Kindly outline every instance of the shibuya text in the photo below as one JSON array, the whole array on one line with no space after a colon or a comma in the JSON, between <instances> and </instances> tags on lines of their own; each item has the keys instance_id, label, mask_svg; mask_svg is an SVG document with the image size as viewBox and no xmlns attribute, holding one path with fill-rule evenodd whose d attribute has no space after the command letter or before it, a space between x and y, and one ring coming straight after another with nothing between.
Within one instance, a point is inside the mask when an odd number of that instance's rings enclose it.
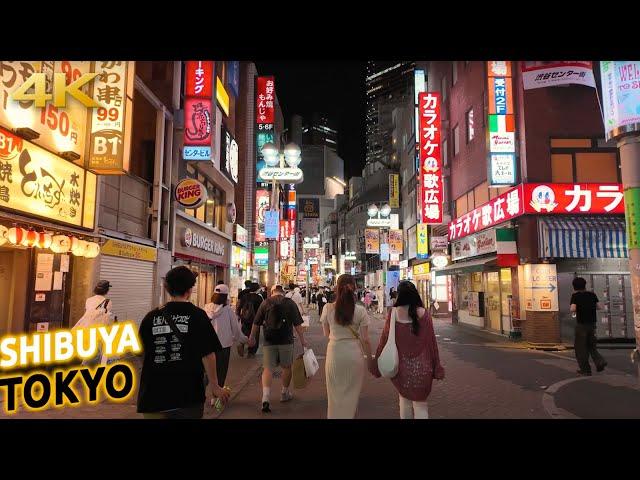
<instances>
[{"instance_id":1,"label":"shibuya text","mask_svg":"<svg viewBox=\"0 0 640 480\"><path fill-rule=\"evenodd\" d=\"M137 354L142 350L134 322L123 322L110 325L4 337L0 341L0 371L5 372L19 368L20 373L0 376L0 394L5 398L4 407L6 412L13 413L18 409L17 399L21 400L27 410L37 410L53 407L75 406L100 401L103 397L115 401L124 401L132 394L134 385L134 369L127 363L116 359L126 354ZM93 367L79 365L83 360L94 359L101 354L103 359L111 357L117 361L108 365ZM39 367L62 363L67 364L56 369L39 370ZM69 368L70 363L77 366Z\"/></svg>"}]
</instances>

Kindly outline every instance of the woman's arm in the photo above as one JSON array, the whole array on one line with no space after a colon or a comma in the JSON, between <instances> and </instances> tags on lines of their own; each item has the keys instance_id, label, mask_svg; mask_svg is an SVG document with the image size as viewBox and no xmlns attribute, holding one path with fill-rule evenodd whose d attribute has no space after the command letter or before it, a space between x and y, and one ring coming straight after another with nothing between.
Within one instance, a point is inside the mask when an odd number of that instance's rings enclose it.
<instances>
[{"instance_id":1,"label":"woman's arm","mask_svg":"<svg viewBox=\"0 0 640 480\"><path fill-rule=\"evenodd\" d=\"M228 308L229 321L230 321L232 332L233 341L235 342L244 343L242 344L248 343L248 337L243 334L240 328L239 322L235 314L231 308Z\"/></svg>"},{"instance_id":2,"label":"woman's arm","mask_svg":"<svg viewBox=\"0 0 640 480\"><path fill-rule=\"evenodd\" d=\"M330 327L327 319L327 315L328 307L324 307L320 320L321 323L323 327L323 332L325 337L329 337L330 335Z\"/></svg>"}]
</instances>

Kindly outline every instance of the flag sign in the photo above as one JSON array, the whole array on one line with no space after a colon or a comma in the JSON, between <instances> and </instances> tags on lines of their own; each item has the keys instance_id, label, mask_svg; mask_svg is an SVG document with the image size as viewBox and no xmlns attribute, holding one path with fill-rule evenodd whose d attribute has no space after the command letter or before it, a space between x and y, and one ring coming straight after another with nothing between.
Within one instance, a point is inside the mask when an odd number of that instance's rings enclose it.
<instances>
[{"instance_id":1,"label":"flag sign","mask_svg":"<svg viewBox=\"0 0 640 480\"><path fill-rule=\"evenodd\" d=\"M513 100L513 87L511 67L511 62L505 61L488 61L488 70L489 113L488 118L488 148L489 152L488 167L489 186L500 187L516 184L516 161L515 157L516 133Z\"/></svg>"},{"instance_id":2,"label":"flag sign","mask_svg":"<svg viewBox=\"0 0 640 480\"><path fill-rule=\"evenodd\" d=\"M519 262L519 258L517 253L516 236L515 229L507 228L496 228L497 263L499 267L507 267L518 266Z\"/></svg>"}]
</instances>

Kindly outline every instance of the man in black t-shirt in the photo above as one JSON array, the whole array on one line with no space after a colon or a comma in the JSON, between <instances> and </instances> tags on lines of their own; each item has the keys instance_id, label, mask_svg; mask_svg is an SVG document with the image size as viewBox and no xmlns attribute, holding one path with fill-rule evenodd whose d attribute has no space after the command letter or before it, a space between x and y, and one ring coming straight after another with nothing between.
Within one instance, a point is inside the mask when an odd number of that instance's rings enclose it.
<instances>
[{"instance_id":1,"label":"man in black t-shirt","mask_svg":"<svg viewBox=\"0 0 640 480\"><path fill-rule=\"evenodd\" d=\"M576 358L580 367L577 373L581 375L591 375L591 368L589 362L590 355L596 366L597 371L600 372L607 366L607 363L597 350L596 345L597 340L595 335L597 318L596 317L596 310L601 310L602 308L598 298L594 292L586 291L586 282L584 278L580 277L575 277L572 284L575 291L572 295L570 302L570 309L572 316L576 319L574 349Z\"/></svg>"},{"instance_id":2,"label":"man in black t-shirt","mask_svg":"<svg viewBox=\"0 0 640 480\"><path fill-rule=\"evenodd\" d=\"M142 370L138 395L137 411L144 414L145 418L169 419L180 418L202 418L204 412L205 390L203 373L205 369L215 397L226 403L230 394L218 386L216 367L216 353L223 349L211 323L204 311L188 301L197 278L189 268L182 266L175 268L168 272L165 278L165 288L172 299L165 306L151 311L142 320L139 331L144 353Z\"/></svg>"},{"instance_id":3,"label":"man in black t-shirt","mask_svg":"<svg viewBox=\"0 0 640 480\"><path fill-rule=\"evenodd\" d=\"M270 390L274 371L278 365L283 369L281 402L286 402L293 398L289 388L292 376L293 351L294 343L293 329L295 328L303 347L307 347L302 327L303 320L298 307L294 301L284 296L284 291L281 285L273 285L272 290L272 295L261 304L256 314L249 340L250 346L255 344L255 336L259 327L263 327L263 365L262 384L263 388L262 409L264 413L270 412Z\"/></svg>"}]
</instances>

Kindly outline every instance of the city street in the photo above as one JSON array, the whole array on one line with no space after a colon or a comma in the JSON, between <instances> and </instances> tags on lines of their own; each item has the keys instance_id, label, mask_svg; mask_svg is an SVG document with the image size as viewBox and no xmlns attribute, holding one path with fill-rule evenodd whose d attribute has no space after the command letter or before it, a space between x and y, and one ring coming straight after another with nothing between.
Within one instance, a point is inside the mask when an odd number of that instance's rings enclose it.
<instances>
[{"instance_id":1,"label":"city street","mask_svg":"<svg viewBox=\"0 0 640 480\"><path fill-rule=\"evenodd\" d=\"M545 419L556 418L611 419L640 417L640 394L628 348L601 349L610 366L604 372L587 378L575 375L576 365L572 350L560 352L545 352L526 349L516 342L467 327L454 325L447 318L435 320L435 325L441 359L446 371L444 382L435 382L429 404L430 417L434 419ZM260 355L255 359L239 358L234 348L227 383L232 389L231 402L221 415L208 405L205 411L205 419L326 419L326 395L324 375L324 361L327 341L318 322L318 314L313 312L308 338L320 364L320 370L303 390L294 390L294 398L290 403L279 404L280 379L276 378L272 387L272 414L263 414L260 410L261 391L260 378ZM357 419L398 419L397 394L389 381L366 376ZM114 418L129 419L142 418L135 411L135 397L123 404L101 404L97 406L19 413L10 418ZM376 346L383 325L382 318L375 316L372 322L372 337ZM301 347L297 342L296 353L301 353ZM2 418L10 417L3 410Z\"/></svg>"}]
</instances>

